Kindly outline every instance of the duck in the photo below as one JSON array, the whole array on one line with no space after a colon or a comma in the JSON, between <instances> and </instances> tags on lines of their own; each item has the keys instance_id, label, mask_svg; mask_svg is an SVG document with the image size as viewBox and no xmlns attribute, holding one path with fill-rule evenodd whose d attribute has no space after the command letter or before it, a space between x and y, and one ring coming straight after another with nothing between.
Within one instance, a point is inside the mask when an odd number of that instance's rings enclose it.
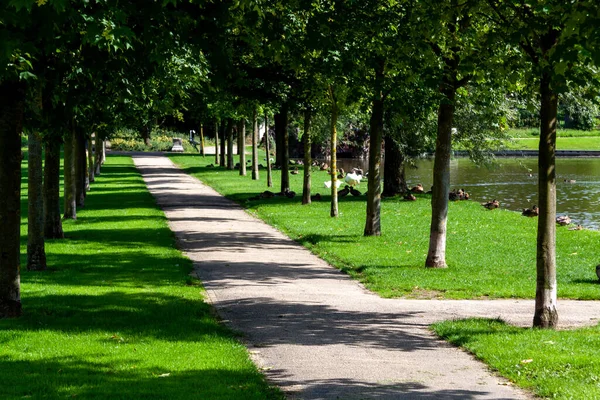
<instances>
[{"instance_id":1,"label":"duck","mask_svg":"<svg viewBox=\"0 0 600 400\"><path fill-rule=\"evenodd\" d=\"M584 229L582 225L579 224L574 227L569 228L570 231L577 231L582 230Z\"/></svg>"},{"instance_id":2,"label":"duck","mask_svg":"<svg viewBox=\"0 0 600 400\"><path fill-rule=\"evenodd\" d=\"M291 172L290 170L290 174L295 175L299 174L299 171L297 167L295 167Z\"/></svg>"},{"instance_id":3,"label":"duck","mask_svg":"<svg viewBox=\"0 0 600 400\"><path fill-rule=\"evenodd\" d=\"M326 171L330 168L329 167L327 163L322 163L320 166L320 170L322 171Z\"/></svg>"},{"instance_id":4,"label":"duck","mask_svg":"<svg viewBox=\"0 0 600 400\"><path fill-rule=\"evenodd\" d=\"M337 193L338 197L343 197L347 196L350 192L350 188L347 184L344 189L338 191Z\"/></svg>"},{"instance_id":5,"label":"duck","mask_svg":"<svg viewBox=\"0 0 600 400\"><path fill-rule=\"evenodd\" d=\"M564 179L564 182L567 183L576 183L576 180L574 179Z\"/></svg>"},{"instance_id":6,"label":"duck","mask_svg":"<svg viewBox=\"0 0 600 400\"><path fill-rule=\"evenodd\" d=\"M346 175L344 179L347 184L352 187L360 185L360 182L363 178L363 176L359 174L353 172L346 174Z\"/></svg>"},{"instance_id":7,"label":"duck","mask_svg":"<svg viewBox=\"0 0 600 400\"><path fill-rule=\"evenodd\" d=\"M319 201L321 200L321 196L320 193L316 193L316 194L311 196L311 201Z\"/></svg>"},{"instance_id":8,"label":"duck","mask_svg":"<svg viewBox=\"0 0 600 400\"><path fill-rule=\"evenodd\" d=\"M362 193L358 190L353 187L350 187L350 194L353 196L360 196Z\"/></svg>"},{"instance_id":9,"label":"duck","mask_svg":"<svg viewBox=\"0 0 600 400\"><path fill-rule=\"evenodd\" d=\"M357 167L353 167L355 168L352 168L352 173L357 174L355 175L365 176L364 171L363 173L363 169Z\"/></svg>"},{"instance_id":10,"label":"duck","mask_svg":"<svg viewBox=\"0 0 600 400\"><path fill-rule=\"evenodd\" d=\"M324 184L325 188L330 189L331 189L332 184L332 180L324 182ZM341 186L342 182L341 180L336 180L336 188L339 188Z\"/></svg>"},{"instance_id":11,"label":"duck","mask_svg":"<svg viewBox=\"0 0 600 400\"><path fill-rule=\"evenodd\" d=\"M490 210L492 210L498 208L499 208L499 201L495 199L490 202L482 203L481 204L482 206Z\"/></svg>"},{"instance_id":12,"label":"duck","mask_svg":"<svg viewBox=\"0 0 600 400\"><path fill-rule=\"evenodd\" d=\"M410 201L416 201L416 197L411 193L409 193L403 196L404 201L405 200Z\"/></svg>"},{"instance_id":13,"label":"duck","mask_svg":"<svg viewBox=\"0 0 600 400\"><path fill-rule=\"evenodd\" d=\"M344 179L345 175L345 172L343 168L339 168L338 171L338 173L337 178L340 179Z\"/></svg>"},{"instance_id":14,"label":"duck","mask_svg":"<svg viewBox=\"0 0 600 400\"><path fill-rule=\"evenodd\" d=\"M263 192L259 195L260 197L261 198L271 198L275 197L275 193L267 190Z\"/></svg>"},{"instance_id":15,"label":"duck","mask_svg":"<svg viewBox=\"0 0 600 400\"><path fill-rule=\"evenodd\" d=\"M295 197L296 196L296 192L289 189L286 189L284 192L284 194L286 197L291 199Z\"/></svg>"},{"instance_id":16,"label":"duck","mask_svg":"<svg viewBox=\"0 0 600 400\"><path fill-rule=\"evenodd\" d=\"M556 223L562 226L565 226L571 224L571 222L572 222L570 217L566 215L562 216L560 216L556 217Z\"/></svg>"},{"instance_id":17,"label":"duck","mask_svg":"<svg viewBox=\"0 0 600 400\"><path fill-rule=\"evenodd\" d=\"M410 190L412 193L423 194L425 192L423 187L422 184L419 183Z\"/></svg>"},{"instance_id":18,"label":"duck","mask_svg":"<svg viewBox=\"0 0 600 400\"><path fill-rule=\"evenodd\" d=\"M533 205L533 206L531 209L527 208L528 209L523 209L522 215L524 216L531 217L535 217L539 216L539 207L538 209L537 205Z\"/></svg>"}]
</instances>

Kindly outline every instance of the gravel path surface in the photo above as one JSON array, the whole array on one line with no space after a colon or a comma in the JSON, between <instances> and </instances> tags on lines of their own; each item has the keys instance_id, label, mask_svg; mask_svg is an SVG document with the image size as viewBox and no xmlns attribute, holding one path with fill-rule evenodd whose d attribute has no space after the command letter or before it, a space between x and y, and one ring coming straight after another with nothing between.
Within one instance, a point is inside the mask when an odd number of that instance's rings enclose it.
<instances>
[{"instance_id":1,"label":"gravel path surface","mask_svg":"<svg viewBox=\"0 0 600 400\"><path fill-rule=\"evenodd\" d=\"M530 326L533 314L533 301L523 300L479 301L382 299L268 225L255 218L196 179L185 174L163 156L135 155L134 161L159 205L164 210L181 248L194 262L196 274L203 282L212 303L227 324L243 333L247 345L255 361L271 381L282 389L290 399L526 399L532 397L490 373L486 367L471 356L439 340L427 328L434 321L472 316L499 317L515 325ZM598 321L598 302L559 301L561 326L595 325Z\"/></svg>"}]
</instances>

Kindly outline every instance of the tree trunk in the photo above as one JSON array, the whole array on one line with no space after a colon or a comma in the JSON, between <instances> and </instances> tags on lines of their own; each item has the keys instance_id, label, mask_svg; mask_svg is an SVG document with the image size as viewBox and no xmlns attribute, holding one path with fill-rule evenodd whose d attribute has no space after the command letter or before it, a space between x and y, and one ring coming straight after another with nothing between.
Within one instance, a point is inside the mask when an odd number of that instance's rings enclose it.
<instances>
[{"instance_id":1,"label":"tree trunk","mask_svg":"<svg viewBox=\"0 0 600 400\"><path fill-rule=\"evenodd\" d=\"M96 133L95 138L95 148L94 157L95 171L95 175L100 175L101 173L102 158L103 146L103 141L100 137L98 133Z\"/></svg>"},{"instance_id":2,"label":"tree trunk","mask_svg":"<svg viewBox=\"0 0 600 400\"><path fill-rule=\"evenodd\" d=\"M74 121L65 138L64 145L64 157L63 161L64 165L63 171L64 175L64 214L63 219L76 219L76 200L77 194L75 164L75 149L77 140L75 130Z\"/></svg>"},{"instance_id":3,"label":"tree trunk","mask_svg":"<svg viewBox=\"0 0 600 400\"><path fill-rule=\"evenodd\" d=\"M76 131L75 163L76 185L76 199L77 207L85 207L86 185L86 178L87 174L86 172L87 166L85 146L85 137L82 132Z\"/></svg>"},{"instance_id":4,"label":"tree trunk","mask_svg":"<svg viewBox=\"0 0 600 400\"><path fill-rule=\"evenodd\" d=\"M287 109L285 108L285 104L283 104L280 109L279 112L274 115L275 133L275 166L282 166L282 162L283 154L282 155L283 147L283 141L284 129L287 129Z\"/></svg>"},{"instance_id":5,"label":"tree trunk","mask_svg":"<svg viewBox=\"0 0 600 400\"><path fill-rule=\"evenodd\" d=\"M383 196L391 197L408 191L408 189L405 178L404 157L400 146L396 140L388 136L385 139L384 143L385 155L384 172L383 176L384 180L383 185Z\"/></svg>"},{"instance_id":6,"label":"tree trunk","mask_svg":"<svg viewBox=\"0 0 600 400\"><path fill-rule=\"evenodd\" d=\"M24 84L18 82L5 80L0 83L0 224L0 318L21 316L20 277L20 200L21 178L21 136L23 112L25 97Z\"/></svg>"},{"instance_id":7,"label":"tree trunk","mask_svg":"<svg viewBox=\"0 0 600 400\"><path fill-rule=\"evenodd\" d=\"M149 147L150 145L151 147L150 135L151 137L151 130L149 126L144 126L141 131L140 134L140 135L143 139L145 146Z\"/></svg>"},{"instance_id":8,"label":"tree trunk","mask_svg":"<svg viewBox=\"0 0 600 400\"><path fill-rule=\"evenodd\" d=\"M240 166L239 173L242 176L246 176L246 160L245 149L246 121L243 119L239 121L238 128L238 150L241 148L241 153L239 150L239 162Z\"/></svg>"},{"instance_id":9,"label":"tree trunk","mask_svg":"<svg viewBox=\"0 0 600 400\"><path fill-rule=\"evenodd\" d=\"M271 151L270 148L270 140L269 135L268 118L266 112L265 115L265 142L266 150L267 178L267 184L268 188L273 186L272 179L272 174L270 156Z\"/></svg>"},{"instance_id":10,"label":"tree trunk","mask_svg":"<svg viewBox=\"0 0 600 400\"><path fill-rule=\"evenodd\" d=\"M337 123L338 115L337 100L333 86L329 84L329 91L331 103L330 139L331 143L331 154L330 165L331 171L330 175L331 179L331 198L330 217L337 217L339 213L338 206L337 181Z\"/></svg>"},{"instance_id":11,"label":"tree trunk","mask_svg":"<svg viewBox=\"0 0 600 400\"><path fill-rule=\"evenodd\" d=\"M536 269L537 273L536 288L535 311L533 322L533 327L548 328L554 328L558 325L556 268L556 182L555 159L557 117L557 95L551 88L550 74L546 72L542 76L540 84L541 103L540 116L541 121L540 134L538 168L539 213L537 239L537 256Z\"/></svg>"},{"instance_id":12,"label":"tree trunk","mask_svg":"<svg viewBox=\"0 0 600 400\"><path fill-rule=\"evenodd\" d=\"M302 204L311 204L311 166L312 162L311 155L311 138L310 133L311 115L312 117L311 110L307 107L304 113L304 130L303 135L304 157L304 170L303 189Z\"/></svg>"},{"instance_id":13,"label":"tree trunk","mask_svg":"<svg viewBox=\"0 0 600 400\"><path fill-rule=\"evenodd\" d=\"M288 121L288 104L285 102L280 111L281 116L280 122L281 126L280 128L281 138L280 140L281 144L281 148L279 152L281 160L281 182L280 191L285 192L290 190L289 161L290 161L289 154L289 144Z\"/></svg>"},{"instance_id":14,"label":"tree trunk","mask_svg":"<svg viewBox=\"0 0 600 400\"><path fill-rule=\"evenodd\" d=\"M455 107L454 103L456 90L453 84L444 80L442 92L444 98L440 104L438 111L438 125L433 175L432 210L432 215L430 231L430 240L428 253L426 261L426 267L437 268L447 268L445 259L446 247L446 231L450 183L451 134L453 122Z\"/></svg>"},{"instance_id":15,"label":"tree trunk","mask_svg":"<svg viewBox=\"0 0 600 400\"><path fill-rule=\"evenodd\" d=\"M200 153L203 158L205 155L205 142L204 135L203 124L200 124L200 131L199 129L200 135Z\"/></svg>"},{"instance_id":16,"label":"tree trunk","mask_svg":"<svg viewBox=\"0 0 600 400\"><path fill-rule=\"evenodd\" d=\"M102 144L101 161L102 166L105 163L106 159L106 140L102 140Z\"/></svg>"},{"instance_id":17,"label":"tree trunk","mask_svg":"<svg viewBox=\"0 0 600 400\"><path fill-rule=\"evenodd\" d=\"M221 122L219 131L220 141L220 147L219 164L223 167L227 166L226 165L226 128L227 124L224 118Z\"/></svg>"},{"instance_id":18,"label":"tree trunk","mask_svg":"<svg viewBox=\"0 0 600 400\"><path fill-rule=\"evenodd\" d=\"M46 270L46 258L44 236L43 185L42 146L42 141L40 133L31 130L28 135L28 217L27 270Z\"/></svg>"},{"instance_id":19,"label":"tree trunk","mask_svg":"<svg viewBox=\"0 0 600 400\"><path fill-rule=\"evenodd\" d=\"M381 236L380 214L381 192L381 173L380 169L381 163L381 149L383 130L384 98L381 92L373 101L372 115L370 121L369 165L368 187L367 200L367 209L366 222L364 232L364 236Z\"/></svg>"},{"instance_id":20,"label":"tree trunk","mask_svg":"<svg viewBox=\"0 0 600 400\"><path fill-rule=\"evenodd\" d=\"M252 130L252 180L259 180L258 159L258 144L259 140L258 135L259 137L258 126L258 118L257 111L256 106L253 111Z\"/></svg>"},{"instance_id":21,"label":"tree trunk","mask_svg":"<svg viewBox=\"0 0 600 400\"><path fill-rule=\"evenodd\" d=\"M46 144L45 154L44 177L44 236L49 239L60 239L64 238L64 233L62 228L62 224L60 212L60 142L56 139L50 139Z\"/></svg>"},{"instance_id":22,"label":"tree trunk","mask_svg":"<svg viewBox=\"0 0 600 400\"><path fill-rule=\"evenodd\" d=\"M89 184L94 182L95 180L95 176L94 159L92 155L92 140L91 136L87 136L87 152L86 152L88 163L88 181L87 190L89 190L90 189Z\"/></svg>"},{"instance_id":23,"label":"tree trunk","mask_svg":"<svg viewBox=\"0 0 600 400\"><path fill-rule=\"evenodd\" d=\"M233 141L234 137L233 133L234 129L234 122L232 118L229 118L227 122L227 133L226 131L227 137L227 170L234 170L235 166L234 165Z\"/></svg>"},{"instance_id":24,"label":"tree trunk","mask_svg":"<svg viewBox=\"0 0 600 400\"><path fill-rule=\"evenodd\" d=\"M219 141L219 123L217 122L216 121L214 126L215 132L215 165L219 165L220 158L219 151L219 146L220 148Z\"/></svg>"}]
</instances>

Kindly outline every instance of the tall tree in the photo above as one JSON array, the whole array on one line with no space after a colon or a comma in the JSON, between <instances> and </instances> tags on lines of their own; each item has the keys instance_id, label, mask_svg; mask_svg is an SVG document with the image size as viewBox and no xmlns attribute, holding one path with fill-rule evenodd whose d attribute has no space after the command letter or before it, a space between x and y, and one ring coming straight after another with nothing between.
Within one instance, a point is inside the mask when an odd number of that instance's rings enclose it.
<instances>
[{"instance_id":1,"label":"tall tree","mask_svg":"<svg viewBox=\"0 0 600 400\"><path fill-rule=\"evenodd\" d=\"M246 176L246 168L245 145L245 130L246 123L245 119L240 119L238 126L238 146L239 162L240 166L239 173L242 176Z\"/></svg>"},{"instance_id":2,"label":"tall tree","mask_svg":"<svg viewBox=\"0 0 600 400\"><path fill-rule=\"evenodd\" d=\"M44 236L49 239L60 239L64 238L60 209L60 143L57 138L47 138L45 149L43 193L44 193ZM100 163L100 157L97 162Z\"/></svg>"},{"instance_id":3,"label":"tall tree","mask_svg":"<svg viewBox=\"0 0 600 400\"><path fill-rule=\"evenodd\" d=\"M43 194L42 139L40 133L30 130L28 137L28 232L27 255L27 270L46 270L46 258L44 236L44 221Z\"/></svg>"},{"instance_id":4,"label":"tall tree","mask_svg":"<svg viewBox=\"0 0 600 400\"><path fill-rule=\"evenodd\" d=\"M304 111L304 125L302 141L303 141L304 157L303 185L302 204L311 204L311 167L312 163L311 152L311 134L310 130L311 126L311 119L312 113L310 108L306 107Z\"/></svg>"},{"instance_id":5,"label":"tall tree","mask_svg":"<svg viewBox=\"0 0 600 400\"><path fill-rule=\"evenodd\" d=\"M252 180L259 180L258 157L258 151L259 133L258 128L258 112L256 106L253 108L252 125Z\"/></svg>"},{"instance_id":6,"label":"tall tree","mask_svg":"<svg viewBox=\"0 0 600 400\"><path fill-rule=\"evenodd\" d=\"M536 272L536 298L533 326L552 329L558 325L556 267L556 169L555 160L558 94L567 91L570 85L584 86L590 84L600 87L596 70L593 65L600 66L600 36L595 28L600 21L600 15L596 2L589 0L579 0L568 2L556 0L525 0L518 2L499 0L487 0L494 11L495 22L504 38L521 48L531 69L530 73L524 74L530 86L537 85L540 99L540 134L538 168L538 199L540 211L538 222Z\"/></svg>"},{"instance_id":7,"label":"tall tree","mask_svg":"<svg viewBox=\"0 0 600 400\"><path fill-rule=\"evenodd\" d=\"M0 221L3 221L0 225L0 318L11 317L17 317L21 315L20 277L20 200L21 178L21 133L25 96L24 84L16 80L5 80L0 82Z\"/></svg>"}]
</instances>

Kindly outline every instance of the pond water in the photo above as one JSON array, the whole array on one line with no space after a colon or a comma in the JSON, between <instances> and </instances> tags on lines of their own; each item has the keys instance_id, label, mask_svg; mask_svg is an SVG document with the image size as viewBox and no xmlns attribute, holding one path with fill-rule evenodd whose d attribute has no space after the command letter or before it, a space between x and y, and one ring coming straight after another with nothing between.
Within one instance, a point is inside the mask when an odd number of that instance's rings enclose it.
<instances>
[{"instance_id":1,"label":"pond water","mask_svg":"<svg viewBox=\"0 0 600 400\"><path fill-rule=\"evenodd\" d=\"M496 166L490 169L478 166L463 157L451 161L451 188L462 188L470 194L473 201L483 202L498 199L502 208L517 210L528 208L537 203L537 158L527 158L498 159ZM600 230L600 158L557 158L557 215L569 215L575 224L580 224L589 228ZM433 160L422 160L417 163L417 168L407 168L406 178L410 187L420 183L428 190L432 184L432 176ZM348 171L354 166L360 166L367 170L366 162L361 160L338 159L338 165ZM564 182L574 180L574 183Z\"/></svg>"}]
</instances>

